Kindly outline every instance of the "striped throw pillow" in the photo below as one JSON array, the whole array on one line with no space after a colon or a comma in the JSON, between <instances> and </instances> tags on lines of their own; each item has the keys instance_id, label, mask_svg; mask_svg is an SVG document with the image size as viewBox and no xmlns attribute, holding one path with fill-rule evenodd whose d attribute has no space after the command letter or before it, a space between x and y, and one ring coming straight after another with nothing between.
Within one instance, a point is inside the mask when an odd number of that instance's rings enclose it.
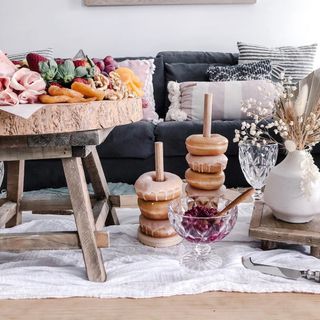
<instances>
[{"instance_id":1,"label":"striped throw pillow","mask_svg":"<svg viewBox=\"0 0 320 320\"><path fill-rule=\"evenodd\" d=\"M261 46L247 44L242 42L238 42L239 56L239 64L243 64L255 62L263 60L270 60L272 65L272 76L277 80L281 80L281 73L284 72L286 77L291 77L293 82L297 82L313 71L315 57L317 49L317 44L296 47L288 46L273 48L269 48Z\"/></svg>"},{"instance_id":2,"label":"striped throw pillow","mask_svg":"<svg viewBox=\"0 0 320 320\"><path fill-rule=\"evenodd\" d=\"M27 52L18 53L14 54L9 54L7 55L10 60L13 61L21 61L25 59L28 53L36 53L45 57L49 59L52 59L53 57L53 49L51 48L46 48L48 49L36 50L31 50Z\"/></svg>"},{"instance_id":3,"label":"striped throw pillow","mask_svg":"<svg viewBox=\"0 0 320 320\"><path fill-rule=\"evenodd\" d=\"M229 120L250 119L247 114L241 111L242 102L251 99L262 102L264 108L268 109L270 115L272 111L274 99L277 97L277 92L273 83L269 80L251 80L247 81L229 81L207 82L185 82L179 83L171 81L168 84L168 97L171 104L165 119L178 121L189 120L203 120L204 97L205 93L213 93L212 120Z\"/></svg>"}]
</instances>

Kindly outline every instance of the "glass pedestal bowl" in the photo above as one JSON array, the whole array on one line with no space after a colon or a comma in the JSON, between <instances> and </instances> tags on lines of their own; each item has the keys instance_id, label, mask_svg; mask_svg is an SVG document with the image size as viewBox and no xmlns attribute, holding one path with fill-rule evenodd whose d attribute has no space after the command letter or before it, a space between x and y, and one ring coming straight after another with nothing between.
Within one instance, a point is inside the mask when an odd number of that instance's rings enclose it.
<instances>
[{"instance_id":1,"label":"glass pedestal bowl","mask_svg":"<svg viewBox=\"0 0 320 320\"><path fill-rule=\"evenodd\" d=\"M238 211L237 206L228 211L226 215L220 216L216 215L216 200L210 199L195 199L187 197L183 197L170 202L168 214L170 222L179 235L186 240L195 244L194 249L184 254L181 260L181 264L190 269L197 270L205 270L214 269L220 267L222 263L222 258L215 253L210 244L221 240L230 233L236 223ZM219 211L226 206L228 202L220 199L219 204Z\"/></svg>"}]
</instances>

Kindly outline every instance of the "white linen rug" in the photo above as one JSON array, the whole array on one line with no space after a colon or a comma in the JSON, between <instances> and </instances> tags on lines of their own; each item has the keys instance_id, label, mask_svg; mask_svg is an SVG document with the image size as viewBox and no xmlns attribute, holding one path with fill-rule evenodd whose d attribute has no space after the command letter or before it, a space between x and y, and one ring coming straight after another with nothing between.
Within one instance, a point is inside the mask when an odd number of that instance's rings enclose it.
<instances>
[{"instance_id":1,"label":"white linen rug","mask_svg":"<svg viewBox=\"0 0 320 320\"><path fill-rule=\"evenodd\" d=\"M127 297L142 298L168 296L182 294L193 294L217 290L247 292L301 292L320 293L320 284L309 280L301 279L295 281L282 278L265 275L255 271L245 269L241 263L241 257L248 254L253 255L253 261L303 269L320 270L320 260L305 254L303 247L293 247L264 252L259 249L259 243L251 241L247 235L252 208L252 204L243 204L240 208L237 224L231 234L223 242L212 244L223 258L223 266L216 270L201 272L190 271L179 265L179 258L186 249L190 249L191 244L184 242L176 247L164 249L156 249L144 246L136 240L137 224L126 224L118 226L111 226L107 228L111 234L111 247L102 250L108 279L105 283L95 283L87 281L82 254L80 250L57 251L32 251L21 253L14 253L0 252L0 299L8 299L63 297L97 297L104 298ZM25 212L23 224L9 230L0 230L0 232L62 231L75 230L73 216L63 216L33 215ZM125 209L127 220L137 221L138 209Z\"/></svg>"}]
</instances>

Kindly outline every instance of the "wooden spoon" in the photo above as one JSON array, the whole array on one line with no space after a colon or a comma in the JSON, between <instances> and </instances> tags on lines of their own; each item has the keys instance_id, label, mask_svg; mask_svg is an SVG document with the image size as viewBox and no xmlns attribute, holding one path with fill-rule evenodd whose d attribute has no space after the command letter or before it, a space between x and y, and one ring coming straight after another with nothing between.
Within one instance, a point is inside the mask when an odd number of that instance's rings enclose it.
<instances>
[{"instance_id":1,"label":"wooden spoon","mask_svg":"<svg viewBox=\"0 0 320 320\"><path fill-rule=\"evenodd\" d=\"M254 194L255 190L254 188L250 188L241 194L235 199L227 205L224 209L219 212L218 212L216 216L222 216L226 215L228 211L234 207L242 202L243 202L248 198Z\"/></svg>"}]
</instances>

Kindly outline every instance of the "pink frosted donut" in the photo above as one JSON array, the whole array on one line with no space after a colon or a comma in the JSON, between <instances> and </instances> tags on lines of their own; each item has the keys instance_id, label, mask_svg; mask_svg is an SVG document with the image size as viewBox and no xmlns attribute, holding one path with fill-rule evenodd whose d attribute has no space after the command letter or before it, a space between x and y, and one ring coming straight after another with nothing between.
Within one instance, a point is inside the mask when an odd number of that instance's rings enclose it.
<instances>
[{"instance_id":1,"label":"pink frosted donut","mask_svg":"<svg viewBox=\"0 0 320 320\"><path fill-rule=\"evenodd\" d=\"M189 153L186 156L186 160L190 168L194 171L202 173L216 173L225 170L228 160L228 158L223 154L215 156L195 156Z\"/></svg>"},{"instance_id":2,"label":"pink frosted donut","mask_svg":"<svg viewBox=\"0 0 320 320\"><path fill-rule=\"evenodd\" d=\"M170 237L176 235L176 233L174 229L171 225L169 221L170 220L152 220L147 218L142 215L141 214L139 219L141 232L145 234L146 235L157 238L163 238Z\"/></svg>"},{"instance_id":3,"label":"pink frosted donut","mask_svg":"<svg viewBox=\"0 0 320 320\"><path fill-rule=\"evenodd\" d=\"M182 191L182 180L177 175L167 172L164 173L164 181L156 181L156 175L155 171L151 171L143 174L138 178L135 184L135 188L138 198L148 201L162 201L171 200L180 196Z\"/></svg>"},{"instance_id":4,"label":"pink frosted donut","mask_svg":"<svg viewBox=\"0 0 320 320\"><path fill-rule=\"evenodd\" d=\"M187 195L192 198L204 197L207 198L218 198L222 197L225 193L226 192L226 188L225 185L222 185L219 189L215 190L203 190L194 188L190 185L188 183L185 189Z\"/></svg>"}]
</instances>

